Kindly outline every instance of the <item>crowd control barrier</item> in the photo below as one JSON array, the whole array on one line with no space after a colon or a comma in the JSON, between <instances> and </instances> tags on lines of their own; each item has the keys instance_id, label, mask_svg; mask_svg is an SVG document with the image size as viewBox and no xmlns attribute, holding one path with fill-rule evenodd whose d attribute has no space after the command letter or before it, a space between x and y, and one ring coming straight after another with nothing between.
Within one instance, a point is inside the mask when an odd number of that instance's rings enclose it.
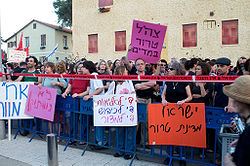
<instances>
[{"instance_id":1,"label":"crowd control barrier","mask_svg":"<svg viewBox=\"0 0 250 166\"><path fill-rule=\"evenodd\" d=\"M107 137L103 145L98 145L96 141L96 133L97 129L93 125L93 103L91 100L85 101L81 98L73 98L69 96L67 98L63 98L57 95L56 106L55 120L52 126L51 122L44 120L35 118L34 120L12 120L13 129L16 129L16 133L14 139L16 138L18 134L23 134L23 131L26 130L33 134L29 141L31 141L36 135L43 138L45 136L50 133L56 133L59 139L58 141L62 140L66 142L64 152L70 144L76 142L83 144L83 149L82 156L88 147L92 148L92 147L112 149L113 150L127 152L126 149L122 149L118 148L119 139L118 134L118 128L105 127L102 137ZM147 146L146 143L145 132L141 135L136 134L136 127L134 127L135 137L133 138L135 143L138 142L140 135L142 138L142 142L136 144L136 151L129 151L134 155L129 165L131 165L134 159L141 156L150 157L158 156L165 157L170 166L175 160L182 162L192 162L201 165L215 165L216 157L220 158L215 154L219 153L217 146L218 134L222 124L230 124L230 118L235 115L232 113L225 113L224 108L206 107L205 110L207 131L210 130L207 134L212 134L209 136L207 135L208 140L211 141L213 153L211 154L206 153L206 149L202 149L190 147L163 145ZM138 120L142 125L143 131L147 130L146 126L147 122L146 113L147 105L145 104L137 103L138 116ZM127 137L127 128L124 135ZM125 144L127 144L127 140L125 137ZM22 121L26 121L28 123L23 123ZM59 129L61 126L61 132Z\"/></svg>"}]
</instances>

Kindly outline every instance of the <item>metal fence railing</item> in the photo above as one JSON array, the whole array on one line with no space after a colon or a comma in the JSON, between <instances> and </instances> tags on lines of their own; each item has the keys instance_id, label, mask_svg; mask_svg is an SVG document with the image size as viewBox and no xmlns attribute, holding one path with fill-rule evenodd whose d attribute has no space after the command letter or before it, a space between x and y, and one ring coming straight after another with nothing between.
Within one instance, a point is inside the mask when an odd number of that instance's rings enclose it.
<instances>
[{"instance_id":1,"label":"metal fence railing","mask_svg":"<svg viewBox=\"0 0 250 166\"><path fill-rule=\"evenodd\" d=\"M25 130L33 134L29 141L31 141L37 135L41 137L43 134L56 133L59 138L67 141L64 150L65 151L70 143L75 141L80 142L84 145L82 156L89 146L99 148L106 148L128 153L133 154L130 165L131 165L135 157L142 155L146 157L151 157L158 156L165 157L170 166L173 160L179 160L183 162L191 162L206 165L215 165L216 155L218 152L217 143L218 137L218 133L223 123L224 124L230 124L230 118L235 114L229 114L224 112L223 108L209 107L205 109L206 113L207 143L214 153L210 154L206 154L206 149L199 149L199 148L168 145L147 146L146 141L147 121L146 114L147 105L145 104L138 103L138 120L143 131L144 131L141 136L141 132L136 132L136 127L127 128L115 127L114 128L108 127L104 127L101 129L93 126L93 104L92 100L84 101L80 98L73 98L71 97L63 98L57 95L55 119L53 123L43 120L35 118L34 120L12 120L13 129L17 129L14 139L19 134L23 134ZM128 136L133 135L133 139L135 150L127 150L126 148ZM101 137L104 140L102 145L97 144L96 139L96 134L97 130L103 131ZM125 145L123 148L119 148L119 143L125 140ZM124 140L119 140L121 139L120 135L122 132L126 136ZM132 132L132 134L128 134L128 132ZM142 140L141 144L138 140ZM142 136L142 139L138 138Z\"/></svg>"}]
</instances>

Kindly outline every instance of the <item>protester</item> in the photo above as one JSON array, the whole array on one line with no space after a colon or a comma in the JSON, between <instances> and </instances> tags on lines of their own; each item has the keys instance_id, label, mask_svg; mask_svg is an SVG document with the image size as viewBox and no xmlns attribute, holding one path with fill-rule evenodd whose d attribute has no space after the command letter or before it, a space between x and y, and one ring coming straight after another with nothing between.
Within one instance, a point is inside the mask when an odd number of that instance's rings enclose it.
<instances>
[{"instance_id":1,"label":"protester","mask_svg":"<svg viewBox=\"0 0 250 166\"><path fill-rule=\"evenodd\" d=\"M118 127L118 138L117 142L118 146L119 149L123 149L126 151L117 151L114 155L114 157L120 157L124 155L124 159L130 159L132 158L136 148L135 142L134 139L135 141L136 128L134 127ZM133 84L131 80L127 81L124 80L120 81L113 81L110 86L108 92L105 94L135 94L135 90ZM128 71L126 70L125 66L118 66L115 70L115 75L128 75ZM125 138L127 138L126 142L125 139Z\"/></svg>"},{"instance_id":2,"label":"protester","mask_svg":"<svg viewBox=\"0 0 250 166\"><path fill-rule=\"evenodd\" d=\"M238 75L243 75L244 69L244 65L247 59L245 57L241 57L237 60L236 65L236 66L233 70L233 72L237 74Z\"/></svg>"},{"instance_id":3,"label":"protester","mask_svg":"<svg viewBox=\"0 0 250 166\"><path fill-rule=\"evenodd\" d=\"M113 75L114 73L114 71L116 67L120 66L120 60L118 59L116 59L113 64L111 69L112 73Z\"/></svg>"},{"instance_id":4,"label":"protester","mask_svg":"<svg viewBox=\"0 0 250 166\"><path fill-rule=\"evenodd\" d=\"M161 102L161 95L165 85L165 81L157 81L154 87L153 86L154 90L152 98L152 101L155 102ZM157 69L155 73L153 74L156 75L162 76L167 75L167 61L164 59L160 59L157 64Z\"/></svg>"},{"instance_id":5,"label":"protester","mask_svg":"<svg viewBox=\"0 0 250 166\"><path fill-rule=\"evenodd\" d=\"M110 75L111 73L105 60L100 60L97 66L98 70L98 74L101 75ZM107 80L102 80L104 87L105 92L107 89L108 91L108 88L110 84L111 81Z\"/></svg>"},{"instance_id":6,"label":"protester","mask_svg":"<svg viewBox=\"0 0 250 166\"><path fill-rule=\"evenodd\" d=\"M154 89L153 90L154 85L155 87L156 81L133 81L134 86L136 91L136 95L138 102L139 103L150 104L152 101L152 97ZM142 76L144 75L148 75L149 74L145 72L145 63L143 59L139 58L135 61L136 71L136 73L134 74ZM148 143L148 130L146 130L143 132L144 128L142 123L141 122L138 126L138 134L138 139L141 137L141 140L140 141L138 140L138 142L144 143L143 142L143 133L145 132L145 141L147 145ZM146 109L146 121L148 118L148 112ZM144 125L146 125L146 129L147 129L147 124Z\"/></svg>"},{"instance_id":7,"label":"protester","mask_svg":"<svg viewBox=\"0 0 250 166\"><path fill-rule=\"evenodd\" d=\"M247 59L244 65L244 69L243 74L246 75L250 75L250 58L248 59Z\"/></svg>"},{"instance_id":8,"label":"protester","mask_svg":"<svg viewBox=\"0 0 250 166\"><path fill-rule=\"evenodd\" d=\"M20 62L20 65L16 67L13 71L13 75L15 73L20 73L27 68L27 63L25 62ZM11 80L14 81L19 77L17 76L11 76Z\"/></svg>"},{"instance_id":9,"label":"protester","mask_svg":"<svg viewBox=\"0 0 250 166\"><path fill-rule=\"evenodd\" d=\"M191 85L192 101L190 102L195 103L205 103L206 106L212 106L213 103L212 98L213 89L213 84L211 83L197 83L199 82L190 84ZM196 75L198 76L205 75L209 75L211 68L208 63L202 62L201 62L197 65L196 70Z\"/></svg>"},{"instance_id":10,"label":"protester","mask_svg":"<svg viewBox=\"0 0 250 166\"><path fill-rule=\"evenodd\" d=\"M83 97L83 100L87 101L88 100L92 98L93 98L94 95L103 95L104 93L104 88L103 84L101 80L91 79L90 78L90 83L89 94ZM98 75L95 64L91 61L85 61L83 64L83 74L90 75ZM98 145L105 145L107 140L106 141L106 136L104 132L105 128L106 127L95 127L96 135L96 141ZM100 147L95 147L95 149L100 149Z\"/></svg>"},{"instance_id":11,"label":"protester","mask_svg":"<svg viewBox=\"0 0 250 166\"><path fill-rule=\"evenodd\" d=\"M38 63L38 62L37 58L33 56L30 56L26 58L27 67L28 68L24 70L20 73L35 74L40 74L40 72L35 68ZM39 85L37 84L42 83L42 79L38 77L30 77L20 76L14 81L19 82L21 81L26 82L34 82L35 85ZM33 125L33 120L21 120L21 126L24 127L28 128L32 127L29 125ZM37 128L38 129L40 130L40 124L41 120L37 118L35 118L35 120ZM28 130L24 130L23 133L21 132L20 131L21 135L26 136L30 133L29 132Z\"/></svg>"},{"instance_id":12,"label":"protester","mask_svg":"<svg viewBox=\"0 0 250 166\"><path fill-rule=\"evenodd\" d=\"M245 129L241 135L240 133L240 136L238 140L232 143L232 146L236 146L235 152L232 155L228 154L224 157L224 165L227 166L248 166L250 162L250 109L250 95L249 91L250 87L250 77L249 75L245 75L245 76L238 77L233 84L224 86L223 89L224 94L230 98L231 98L232 102L233 102L234 112L239 113L241 117L244 121L246 125L245 124Z\"/></svg>"},{"instance_id":13,"label":"protester","mask_svg":"<svg viewBox=\"0 0 250 166\"><path fill-rule=\"evenodd\" d=\"M192 96L190 86L187 82L166 82L161 96L163 106L169 105L167 104L170 103L177 103L178 106L182 105L183 103L187 103L191 101L192 100ZM177 63L171 63L168 69L168 75L185 75L185 71L183 67L182 67L180 63L176 62Z\"/></svg>"},{"instance_id":14,"label":"protester","mask_svg":"<svg viewBox=\"0 0 250 166\"><path fill-rule=\"evenodd\" d=\"M223 90L222 90L225 85L229 85L231 83L216 83L215 86L215 93L214 106L217 107L223 107L223 108L227 106L228 104L228 98L223 92ZM218 75L223 76L231 75L235 75L235 73L230 72L230 68L231 60L227 58L218 58L215 63L217 64L217 69Z\"/></svg>"},{"instance_id":15,"label":"protester","mask_svg":"<svg viewBox=\"0 0 250 166\"><path fill-rule=\"evenodd\" d=\"M62 88L66 88L67 84L67 82L62 78L54 78L44 77L41 84L39 84L39 87L43 86L46 87L57 89L57 95L63 94L62 93ZM61 128L61 126L63 122L63 112L59 112L56 109L54 119L54 123L58 123L58 118L59 120L59 127L57 131L58 131L58 135L60 136ZM56 72L56 67L54 63L50 62L49 62L45 64L45 70L46 74L55 74ZM52 132L53 131L51 123L49 123L50 127L50 132ZM58 140L59 142L59 139Z\"/></svg>"}]
</instances>

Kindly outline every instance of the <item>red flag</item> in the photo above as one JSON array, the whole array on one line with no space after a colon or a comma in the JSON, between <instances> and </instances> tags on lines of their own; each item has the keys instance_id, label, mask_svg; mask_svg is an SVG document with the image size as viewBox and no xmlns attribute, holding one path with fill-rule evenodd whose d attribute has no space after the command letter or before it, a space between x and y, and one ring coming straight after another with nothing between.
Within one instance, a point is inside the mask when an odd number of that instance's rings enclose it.
<instances>
[{"instance_id":1,"label":"red flag","mask_svg":"<svg viewBox=\"0 0 250 166\"><path fill-rule=\"evenodd\" d=\"M4 55L4 51L2 55L2 59L3 61L5 56Z\"/></svg>"},{"instance_id":2,"label":"red flag","mask_svg":"<svg viewBox=\"0 0 250 166\"><path fill-rule=\"evenodd\" d=\"M27 53L27 56L29 56L29 47L27 47L23 50Z\"/></svg>"},{"instance_id":3,"label":"red flag","mask_svg":"<svg viewBox=\"0 0 250 166\"><path fill-rule=\"evenodd\" d=\"M23 49L23 42L22 37L23 39L23 34L22 32L21 37L19 43L18 48L14 49L17 50L22 51Z\"/></svg>"}]
</instances>

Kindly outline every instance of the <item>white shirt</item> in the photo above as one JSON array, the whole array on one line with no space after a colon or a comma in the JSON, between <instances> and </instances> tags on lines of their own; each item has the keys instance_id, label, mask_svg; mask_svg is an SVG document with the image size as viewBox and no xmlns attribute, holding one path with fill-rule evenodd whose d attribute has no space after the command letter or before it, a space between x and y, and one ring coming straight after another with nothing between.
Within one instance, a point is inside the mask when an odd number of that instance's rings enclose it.
<instances>
[{"instance_id":1,"label":"white shirt","mask_svg":"<svg viewBox=\"0 0 250 166\"><path fill-rule=\"evenodd\" d=\"M92 94L95 90L96 92L96 89L100 88L104 88L102 81L103 80L91 79L90 80L90 85L89 94ZM93 73L90 75L98 75L98 73ZM104 91L103 91L98 95L103 95L104 93Z\"/></svg>"},{"instance_id":2,"label":"white shirt","mask_svg":"<svg viewBox=\"0 0 250 166\"><path fill-rule=\"evenodd\" d=\"M128 80L126 81L121 84L118 83L116 86L116 92L114 92L115 88L115 82L113 81L109 86L109 88L107 92L105 93L108 94L132 94L130 93L135 92L135 90L133 84L131 80Z\"/></svg>"}]
</instances>

